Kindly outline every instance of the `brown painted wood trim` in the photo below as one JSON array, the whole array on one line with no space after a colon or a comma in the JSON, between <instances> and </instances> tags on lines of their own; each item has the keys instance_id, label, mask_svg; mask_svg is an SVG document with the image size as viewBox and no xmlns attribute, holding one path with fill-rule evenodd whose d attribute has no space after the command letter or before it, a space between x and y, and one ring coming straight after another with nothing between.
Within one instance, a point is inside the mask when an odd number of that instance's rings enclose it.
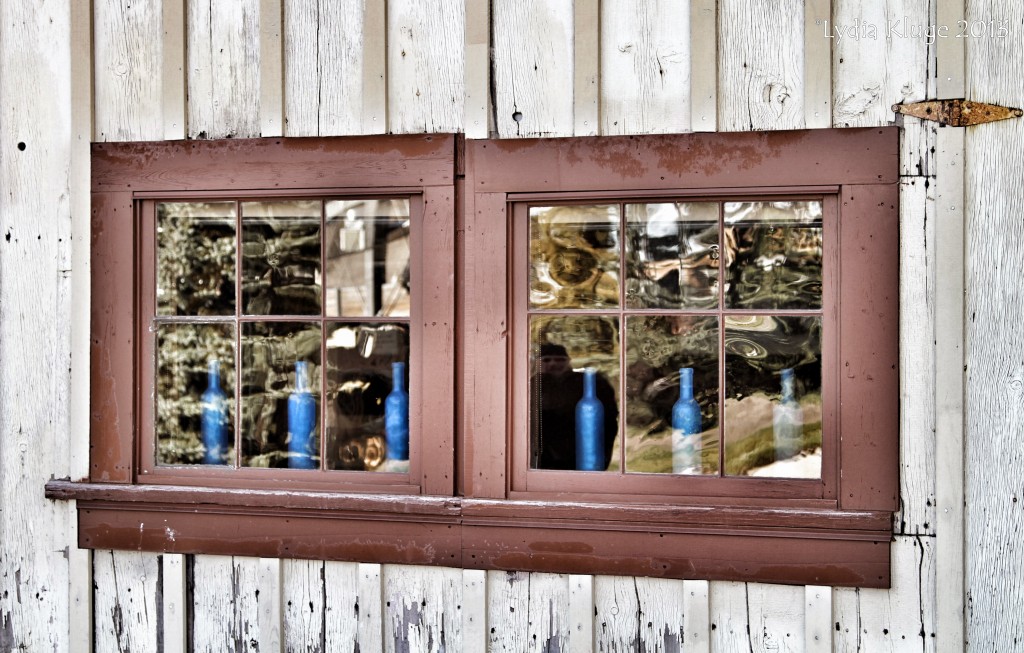
<instances>
[{"instance_id":1,"label":"brown painted wood trim","mask_svg":"<svg viewBox=\"0 0 1024 653\"><path fill-rule=\"evenodd\" d=\"M91 241L92 261L90 354L91 358L90 449L90 478L97 481L129 483L134 479L133 436L136 420L134 361L135 355L135 321L137 306L134 301L135 237L135 210L130 193L93 193L91 213Z\"/></svg>"},{"instance_id":2,"label":"brown painted wood trim","mask_svg":"<svg viewBox=\"0 0 1024 653\"><path fill-rule=\"evenodd\" d=\"M423 228L419 230L419 271L423 279L419 285L421 325L414 325L422 340L421 364L411 370L410 387L419 389L423 397L429 387L429 400L415 401L420 413L419 434L415 441L421 450L417 458L420 468L416 477L425 494L452 495L455 485L454 448L455 440L454 370L457 344L454 339L455 265L455 187L425 187L422 202Z\"/></svg>"},{"instance_id":3,"label":"brown painted wood trim","mask_svg":"<svg viewBox=\"0 0 1024 653\"><path fill-rule=\"evenodd\" d=\"M52 481L45 487L49 499L76 499L79 510L80 547L97 548L423 564L578 573L598 573L880 587L888 585L891 518L888 512L582 503L517 501L265 490L239 491L184 487L133 486Z\"/></svg>"},{"instance_id":4,"label":"brown painted wood trim","mask_svg":"<svg viewBox=\"0 0 1024 653\"><path fill-rule=\"evenodd\" d=\"M467 209L472 212L466 216L465 237L465 307L466 361L462 391L466 473L464 486L468 495L479 498L503 498L506 492L506 446L508 393L507 360L508 333L507 224L505 213L506 202L503 194L477 193L467 198Z\"/></svg>"},{"instance_id":5,"label":"brown painted wood trim","mask_svg":"<svg viewBox=\"0 0 1024 653\"><path fill-rule=\"evenodd\" d=\"M842 410L840 432L841 508L896 511L899 504L899 413L900 407L898 338L899 330L899 256L898 185L845 186L840 199L841 223L841 292L844 300L840 307L839 325L843 359L840 368L840 398L843 406L856 406L857 410Z\"/></svg>"},{"instance_id":6,"label":"brown painted wood trim","mask_svg":"<svg viewBox=\"0 0 1024 653\"><path fill-rule=\"evenodd\" d=\"M314 138L270 138L203 141L167 141L132 143L97 143L92 146L92 191L139 191L270 190L278 188L312 188L381 187L449 185L454 184L455 135L440 134Z\"/></svg>"},{"instance_id":7,"label":"brown painted wood trim","mask_svg":"<svg viewBox=\"0 0 1024 653\"><path fill-rule=\"evenodd\" d=\"M886 184L898 182L898 127L876 128L722 133L545 139L480 140L467 142L467 168L473 179L472 192L533 193L562 190L585 191L625 191L680 188L863 184Z\"/></svg>"}]
</instances>

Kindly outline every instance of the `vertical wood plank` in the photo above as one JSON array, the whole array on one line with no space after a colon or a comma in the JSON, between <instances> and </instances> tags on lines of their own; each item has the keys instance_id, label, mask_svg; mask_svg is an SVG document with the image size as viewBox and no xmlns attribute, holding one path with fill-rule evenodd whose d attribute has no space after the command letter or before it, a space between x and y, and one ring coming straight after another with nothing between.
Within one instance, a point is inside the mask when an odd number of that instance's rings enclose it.
<instances>
[{"instance_id":1,"label":"vertical wood plank","mask_svg":"<svg viewBox=\"0 0 1024 653\"><path fill-rule=\"evenodd\" d=\"M925 178L911 177L901 181L900 216L900 320L901 412L900 510L895 517L896 532L902 534L935 534L935 484L935 353L933 337L936 327L934 315L935 277L938 262L934 253L936 221L934 211L933 187Z\"/></svg>"},{"instance_id":2,"label":"vertical wood plank","mask_svg":"<svg viewBox=\"0 0 1024 653\"><path fill-rule=\"evenodd\" d=\"M639 608L639 636L640 650L651 651L680 652L685 638L684 631L685 616L684 609L684 581L671 579L642 578L638 577L635 581Z\"/></svg>"},{"instance_id":3,"label":"vertical wood plank","mask_svg":"<svg viewBox=\"0 0 1024 653\"><path fill-rule=\"evenodd\" d=\"M965 531L965 503L982 509L982 515L992 514L994 494L987 479L980 488L969 483L975 475L994 480L998 470L1015 463L1012 456L1020 456L1017 445L999 446L1001 428L983 418L978 427L965 426L965 420L976 419L985 412L1000 409L987 403L989 394L971 399L972 391L967 385L968 400L965 405L965 372L974 380L993 373L992 378L1014 379L1013 368L996 365L994 370L975 355L965 354L965 333L974 348L979 341L975 319L1002 321L1005 317L1003 300L983 300L981 306L997 306L996 310L979 311L974 303L980 295L973 292L964 300L968 284L987 282L986 291L996 297L1005 298L999 278L981 279L971 273L976 261L966 258L965 247L996 247L1005 240L1003 233L990 232L988 237L977 232L993 226L989 212L999 207L998 191L991 194L994 204L974 226L974 231L964 229L973 217L965 214L964 131L944 128L936 135L935 256L940 263L935 270L935 442L937 569L944 587L937 597L943 647L948 650L972 639L964 631L966 593L976 597L980 593L964 579L971 574L971 559L987 558L982 577L997 582L1001 575L990 572L1008 562L995 541L1016 542L1018 529L1012 521L993 521L1006 529L1002 537L995 537L987 522L978 530L970 556L965 562L965 539L972 536L971 528ZM972 436L984 439L978 460L965 465L965 440ZM1019 493L1016 473L1005 476L1003 502ZM1012 351L1014 333L997 334L999 352ZM1013 430L1022 422L1002 410ZM982 193L988 183L994 190L1000 186L988 177L978 190ZM1013 503L1002 510L1013 515ZM1002 145L995 139L989 143L997 149ZM965 315L971 316L966 332ZM1009 402L1010 411L1020 403ZM976 195L971 202L982 201Z\"/></svg>"},{"instance_id":4,"label":"vertical wood plank","mask_svg":"<svg viewBox=\"0 0 1024 653\"><path fill-rule=\"evenodd\" d=\"M599 0L573 0L573 99L574 121L573 134L577 136L598 135L599 126L601 63L600 50L601 44Z\"/></svg>"},{"instance_id":5,"label":"vertical wood plank","mask_svg":"<svg viewBox=\"0 0 1024 653\"><path fill-rule=\"evenodd\" d=\"M834 626L833 651L837 653L858 653L862 651L860 643L861 632L860 617L860 588L833 588L833 612Z\"/></svg>"},{"instance_id":6,"label":"vertical wood plank","mask_svg":"<svg viewBox=\"0 0 1024 653\"><path fill-rule=\"evenodd\" d=\"M187 47L188 75L188 138L254 137L259 135L260 60L259 55L260 34L258 0L212 3L207 0L188 0Z\"/></svg>"},{"instance_id":7,"label":"vertical wood plank","mask_svg":"<svg viewBox=\"0 0 1024 653\"><path fill-rule=\"evenodd\" d=\"M185 556L180 554L165 554L160 556L161 601L162 628L159 634L163 653L188 653L188 626L187 622L188 602L186 568Z\"/></svg>"},{"instance_id":8,"label":"vertical wood plank","mask_svg":"<svg viewBox=\"0 0 1024 653\"><path fill-rule=\"evenodd\" d=\"M259 563L257 558L234 558L226 556L197 555L192 558L189 584L192 594L192 650L198 653L219 653L223 651L260 651L259 615L257 593L259 589Z\"/></svg>"},{"instance_id":9,"label":"vertical wood plank","mask_svg":"<svg viewBox=\"0 0 1024 653\"><path fill-rule=\"evenodd\" d=\"M725 653L735 651L752 651L752 645L748 615L748 588L746 583L717 581L709 583L709 618L711 626L711 651Z\"/></svg>"},{"instance_id":10,"label":"vertical wood plank","mask_svg":"<svg viewBox=\"0 0 1024 653\"><path fill-rule=\"evenodd\" d=\"M926 99L928 78L932 70L926 38L889 37L886 32L891 20L897 30L903 25L926 25L930 23L930 0L899 0L883 3L870 0L835 3L834 21L808 22L807 28L814 31L807 38L834 45L833 77L834 125L841 127L862 127L886 125L893 120L892 104ZM872 25L880 30L876 39L866 38L836 37L835 30L855 27L859 24ZM809 67L815 64L808 60Z\"/></svg>"},{"instance_id":11,"label":"vertical wood plank","mask_svg":"<svg viewBox=\"0 0 1024 653\"><path fill-rule=\"evenodd\" d=\"M386 133L389 125L388 102L388 33L387 0L364 0L363 27L363 57L361 97L362 101L362 133L367 134Z\"/></svg>"},{"instance_id":12,"label":"vertical wood plank","mask_svg":"<svg viewBox=\"0 0 1024 653\"><path fill-rule=\"evenodd\" d=\"M569 634L568 649L569 653L588 653L593 650L595 645L594 636L595 607L594 598L594 577L590 575L569 575L569 613L568 630Z\"/></svg>"},{"instance_id":13,"label":"vertical wood plank","mask_svg":"<svg viewBox=\"0 0 1024 653\"><path fill-rule=\"evenodd\" d=\"M398 133L431 133L461 131L463 127L464 91L465 6L460 0L436 0L428 4L415 0L392 0L388 5L388 72L387 87L389 132Z\"/></svg>"},{"instance_id":14,"label":"vertical wood plank","mask_svg":"<svg viewBox=\"0 0 1024 653\"><path fill-rule=\"evenodd\" d=\"M384 565L385 632L384 651L393 652L443 650L462 651L461 625L462 587L462 570L436 567L419 567L400 565Z\"/></svg>"},{"instance_id":15,"label":"vertical wood plank","mask_svg":"<svg viewBox=\"0 0 1024 653\"><path fill-rule=\"evenodd\" d=\"M830 653L832 649L832 591L830 587L814 586L805 586L804 618L804 632L805 652L810 653Z\"/></svg>"},{"instance_id":16,"label":"vertical wood plank","mask_svg":"<svg viewBox=\"0 0 1024 653\"><path fill-rule=\"evenodd\" d=\"M683 626L684 630L683 649L684 653L709 653L711 649L710 608L709 582L700 580L685 580L683 584Z\"/></svg>"},{"instance_id":17,"label":"vertical wood plank","mask_svg":"<svg viewBox=\"0 0 1024 653\"><path fill-rule=\"evenodd\" d=\"M966 456L966 575L967 603L965 640L973 650L1014 650L1023 646L1024 614L1018 609L1024 589L1024 556L1019 540L1024 526L1024 493L1020 470L1024 460L1021 437L1024 420L1024 334L1020 327L1024 288L1020 275L1024 238L1021 220L1024 199L1019 176L1013 172L1024 154L1024 124L1018 119L969 128L966 133L966 183L964 204L966 215ZM1007 28L1008 37L971 39L967 47L967 96L1008 106L1024 107L1024 55L1019 48L1024 11L1022 4L972 0L966 4L966 21L972 25L991 20ZM952 505L948 515L941 509L937 575L942 583L938 616L940 647L955 646L955 624L947 624L960 609L946 576L953 573L957 555L952 546L958 524ZM955 377L943 379L938 420L948 417L955 399ZM956 472L958 450L942 447L937 476ZM941 192L935 199L940 220L956 221L950 203ZM939 81L956 73L955 58L940 59ZM940 235L951 244L957 227L951 225L948 232L940 224ZM952 145L952 139L940 133L940 154ZM938 373L954 375L951 358ZM947 170L939 158L939 179ZM956 491L951 484L939 500Z\"/></svg>"},{"instance_id":18,"label":"vertical wood plank","mask_svg":"<svg viewBox=\"0 0 1024 653\"><path fill-rule=\"evenodd\" d=\"M719 48L719 105L720 130L737 131L771 129L799 129L805 126L804 95L803 2L799 0L721 0L719 4L719 41L728 46Z\"/></svg>"},{"instance_id":19,"label":"vertical wood plank","mask_svg":"<svg viewBox=\"0 0 1024 653\"><path fill-rule=\"evenodd\" d=\"M266 653L283 653L284 649L283 626L284 619L283 610L283 574L282 563L281 559L261 558L257 562L258 570L257 574L258 602L259 651Z\"/></svg>"},{"instance_id":20,"label":"vertical wood plank","mask_svg":"<svg viewBox=\"0 0 1024 653\"><path fill-rule=\"evenodd\" d=\"M360 134L363 126L363 81L365 49L375 47L364 43L364 0L296 0L289 3L285 15L285 133L290 136L315 136ZM380 133L379 129L366 133Z\"/></svg>"},{"instance_id":21,"label":"vertical wood plank","mask_svg":"<svg viewBox=\"0 0 1024 653\"><path fill-rule=\"evenodd\" d=\"M157 585L159 574L159 556L149 553L121 551L97 551L94 555L93 575L95 584L95 626L94 637L96 651L130 651L140 653L155 653L158 649L158 639L156 603ZM30 646L27 650L40 650Z\"/></svg>"},{"instance_id":22,"label":"vertical wood plank","mask_svg":"<svg viewBox=\"0 0 1024 653\"><path fill-rule=\"evenodd\" d=\"M595 642L598 650L617 651L630 651L639 650L640 608L635 578L598 575L594 579L595 626Z\"/></svg>"},{"instance_id":23,"label":"vertical wood plank","mask_svg":"<svg viewBox=\"0 0 1024 653\"><path fill-rule=\"evenodd\" d=\"M573 99L566 91L574 86L573 53L573 0L493 0L494 70L496 127L500 137L572 136L574 130Z\"/></svg>"},{"instance_id":24,"label":"vertical wood plank","mask_svg":"<svg viewBox=\"0 0 1024 653\"><path fill-rule=\"evenodd\" d=\"M72 3L70 7L70 74L71 144L68 176L70 213L70 354L71 359L69 416L71 424L88 424L90 412L90 294L90 144L93 139L94 111L93 98L92 3ZM68 653L90 653L92 649L93 607L92 551L78 548L77 519L71 518L68 522L67 542L69 583ZM68 436L70 479L87 479L89 471L89 429L73 429ZM71 515L77 512L77 505L71 501L67 507Z\"/></svg>"},{"instance_id":25,"label":"vertical wood plank","mask_svg":"<svg viewBox=\"0 0 1024 653\"><path fill-rule=\"evenodd\" d=\"M487 645L487 572L482 570L467 570L462 571L463 584L461 609L462 613L462 621L461 625L463 650L486 651Z\"/></svg>"},{"instance_id":26,"label":"vertical wood plank","mask_svg":"<svg viewBox=\"0 0 1024 653\"><path fill-rule=\"evenodd\" d=\"M823 24L832 17L831 0L804 0L804 90L805 124L806 128L827 128L832 126L831 96L832 92L832 41L815 28Z\"/></svg>"},{"instance_id":27,"label":"vertical wood plank","mask_svg":"<svg viewBox=\"0 0 1024 653\"><path fill-rule=\"evenodd\" d=\"M266 137L283 136L284 103L283 18L282 0L259 0L259 119L260 135Z\"/></svg>"},{"instance_id":28,"label":"vertical wood plank","mask_svg":"<svg viewBox=\"0 0 1024 653\"><path fill-rule=\"evenodd\" d=\"M282 565L283 595L283 638L286 651L323 651L325 639L325 588L324 563L319 561L297 560L284 560Z\"/></svg>"},{"instance_id":29,"label":"vertical wood plank","mask_svg":"<svg viewBox=\"0 0 1024 653\"><path fill-rule=\"evenodd\" d=\"M184 139L186 134L186 110L185 13L185 0L163 0L161 4L162 10L162 65L161 69L162 99L163 137L169 140L177 140Z\"/></svg>"},{"instance_id":30,"label":"vertical wood plank","mask_svg":"<svg viewBox=\"0 0 1024 653\"><path fill-rule=\"evenodd\" d=\"M714 132L718 128L718 0L690 0L690 104L691 108L690 129L696 132Z\"/></svg>"},{"instance_id":31,"label":"vertical wood plank","mask_svg":"<svg viewBox=\"0 0 1024 653\"><path fill-rule=\"evenodd\" d=\"M325 562L324 567L324 604L325 610L324 625L325 635L324 639L325 651L341 651L354 650L360 646L358 632L360 608L359 583L359 564L349 562Z\"/></svg>"},{"instance_id":32,"label":"vertical wood plank","mask_svg":"<svg viewBox=\"0 0 1024 653\"><path fill-rule=\"evenodd\" d=\"M68 442L71 436L69 405L71 354L68 315L71 309L71 260L72 208L69 202L69 164L72 145L71 12L66 2L0 1L0 219L0 393L0 568L0 650L64 650L69 629L69 560L71 505L45 499L40 489L48 479L70 473Z\"/></svg>"},{"instance_id":33,"label":"vertical wood plank","mask_svg":"<svg viewBox=\"0 0 1024 653\"><path fill-rule=\"evenodd\" d=\"M837 604L836 621L844 626L859 623L857 638L847 635L837 638L837 643L848 647L855 642L858 648L837 648L837 650L878 651L936 651L935 598L937 588L935 584L935 538L897 536L892 545L892 586L890 590L863 589L855 594L859 599L859 617L851 618L846 612L850 606L845 602Z\"/></svg>"},{"instance_id":34,"label":"vertical wood plank","mask_svg":"<svg viewBox=\"0 0 1024 653\"><path fill-rule=\"evenodd\" d=\"M493 116L490 97L491 67L490 38L490 2L466 2L465 7L465 42L464 59L465 81L464 108L464 125L466 138L487 139L493 129Z\"/></svg>"},{"instance_id":35,"label":"vertical wood plank","mask_svg":"<svg viewBox=\"0 0 1024 653\"><path fill-rule=\"evenodd\" d=\"M688 3L662 0L638 3L621 0L604 1L601 7L601 133L605 135L685 132L691 128L691 71L690 20L691 12Z\"/></svg>"},{"instance_id":36,"label":"vertical wood plank","mask_svg":"<svg viewBox=\"0 0 1024 653\"><path fill-rule=\"evenodd\" d=\"M542 652L546 651L589 650L589 642L573 641L575 631L570 634L570 584L568 576L558 574L492 571L488 573L487 595L490 651Z\"/></svg>"},{"instance_id":37,"label":"vertical wood plank","mask_svg":"<svg viewBox=\"0 0 1024 653\"><path fill-rule=\"evenodd\" d=\"M750 633L750 650L757 652L788 652L797 653L805 650L805 625L804 606L805 591L803 587L752 583L747 585L747 604Z\"/></svg>"},{"instance_id":38,"label":"vertical wood plank","mask_svg":"<svg viewBox=\"0 0 1024 653\"><path fill-rule=\"evenodd\" d=\"M94 0L95 108L95 134L98 141L157 140L163 137L162 30L162 10L159 2L126 0Z\"/></svg>"},{"instance_id":39,"label":"vertical wood plank","mask_svg":"<svg viewBox=\"0 0 1024 653\"><path fill-rule=\"evenodd\" d=\"M381 564L359 564L358 571L358 593L360 609L358 629L358 640L360 644L360 650L373 651L380 651L384 650L383 635L383 614L384 594L383 589Z\"/></svg>"}]
</instances>

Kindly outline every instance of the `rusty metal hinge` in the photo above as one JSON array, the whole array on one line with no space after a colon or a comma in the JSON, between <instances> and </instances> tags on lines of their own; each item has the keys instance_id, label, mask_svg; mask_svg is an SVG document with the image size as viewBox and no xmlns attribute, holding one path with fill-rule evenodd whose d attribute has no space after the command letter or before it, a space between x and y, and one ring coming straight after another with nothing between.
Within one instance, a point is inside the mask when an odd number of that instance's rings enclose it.
<instances>
[{"instance_id":1,"label":"rusty metal hinge","mask_svg":"<svg viewBox=\"0 0 1024 653\"><path fill-rule=\"evenodd\" d=\"M970 101L960 98L955 99L935 100L904 104L897 104L892 106L892 110L897 113L916 117L925 120L935 121L944 126L962 127L1024 116L1024 112L1020 109Z\"/></svg>"}]
</instances>

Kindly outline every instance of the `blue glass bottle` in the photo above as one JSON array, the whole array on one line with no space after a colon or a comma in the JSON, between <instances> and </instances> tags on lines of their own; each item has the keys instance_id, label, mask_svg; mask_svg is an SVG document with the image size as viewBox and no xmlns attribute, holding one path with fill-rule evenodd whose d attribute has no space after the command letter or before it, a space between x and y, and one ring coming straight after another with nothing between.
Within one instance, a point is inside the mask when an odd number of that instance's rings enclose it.
<instances>
[{"instance_id":1,"label":"blue glass bottle","mask_svg":"<svg viewBox=\"0 0 1024 653\"><path fill-rule=\"evenodd\" d=\"M392 367L392 373L393 389L385 399L385 427L387 454L388 460L409 460L409 397L404 387L405 367L405 362L393 362Z\"/></svg>"},{"instance_id":2,"label":"blue glass bottle","mask_svg":"<svg viewBox=\"0 0 1024 653\"><path fill-rule=\"evenodd\" d=\"M794 372L792 368L786 368L781 371L781 388L782 394L779 403L773 406L773 431L776 460L782 460L794 457L802 450L803 421L803 414L802 409L795 398L794 379Z\"/></svg>"},{"instance_id":3,"label":"blue glass bottle","mask_svg":"<svg viewBox=\"0 0 1024 653\"><path fill-rule=\"evenodd\" d=\"M604 434L604 407L596 395L596 369L588 367L584 371L584 390L583 395L576 405L575 414L576 469L586 471L603 471L605 467Z\"/></svg>"},{"instance_id":4,"label":"blue glass bottle","mask_svg":"<svg viewBox=\"0 0 1024 653\"><path fill-rule=\"evenodd\" d=\"M702 428L700 407L693 394L693 368L680 368L679 373L679 396L672 409L672 456L673 472L679 474L698 474L702 473L701 462L701 436Z\"/></svg>"},{"instance_id":5,"label":"blue glass bottle","mask_svg":"<svg viewBox=\"0 0 1024 653\"><path fill-rule=\"evenodd\" d=\"M288 405L288 467L299 469L314 469L317 444L315 435L316 425L316 401L309 388L308 371L308 363L304 361L295 361L295 391L289 396Z\"/></svg>"},{"instance_id":6,"label":"blue glass bottle","mask_svg":"<svg viewBox=\"0 0 1024 653\"><path fill-rule=\"evenodd\" d=\"M227 464L227 455L229 447L229 433L226 395L220 386L220 365L218 360L214 359L208 362L208 386L201 396L201 437L205 451L202 464L211 465L220 465Z\"/></svg>"}]
</instances>

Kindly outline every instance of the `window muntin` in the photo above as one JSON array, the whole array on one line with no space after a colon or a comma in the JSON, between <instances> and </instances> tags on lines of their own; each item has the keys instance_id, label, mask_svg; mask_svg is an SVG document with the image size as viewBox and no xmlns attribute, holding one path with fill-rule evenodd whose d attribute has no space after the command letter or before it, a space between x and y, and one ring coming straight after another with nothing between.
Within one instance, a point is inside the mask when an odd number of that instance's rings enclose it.
<instances>
[{"instance_id":1,"label":"window muntin","mask_svg":"<svg viewBox=\"0 0 1024 653\"><path fill-rule=\"evenodd\" d=\"M824 199L720 199L716 201L656 201L582 204L533 204L519 214L527 213L529 393L529 469L534 470L582 470L686 476L753 476L795 479L821 479L823 430L822 352L823 288L835 271L824 271ZM589 375L594 376L603 420L588 431L576 410ZM688 422L677 407L683 376L696 402ZM625 283L619 284L619 270L625 270ZM601 451L588 458L581 451Z\"/></svg>"},{"instance_id":2,"label":"window muntin","mask_svg":"<svg viewBox=\"0 0 1024 653\"><path fill-rule=\"evenodd\" d=\"M411 321L413 289L410 207L420 205L406 197L351 198L315 198L149 201L142 212L144 222L155 214L155 271L142 262L155 294L153 323L155 383L153 421L156 467L255 468L409 472L408 368L416 335ZM142 443L142 471L150 471L153 453ZM405 398L389 409L388 397L398 387Z\"/></svg>"}]
</instances>

